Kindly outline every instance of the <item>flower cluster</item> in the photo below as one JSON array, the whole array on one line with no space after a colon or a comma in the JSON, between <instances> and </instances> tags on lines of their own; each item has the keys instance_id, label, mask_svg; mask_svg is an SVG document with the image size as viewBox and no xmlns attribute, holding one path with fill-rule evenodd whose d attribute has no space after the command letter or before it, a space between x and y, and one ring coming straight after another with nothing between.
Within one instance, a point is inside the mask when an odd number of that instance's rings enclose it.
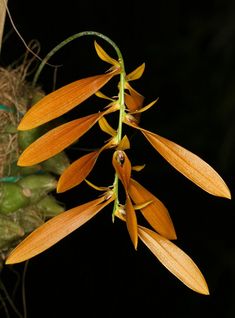
<instances>
[{"instance_id":1,"label":"flower cluster","mask_svg":"<svg viewBox=\"0 0 235 318\"><path fill-rule=\"evenodd\" d=\"M69 84L47 95L30 109L24 116L18 128L20 130L29 130L52 120L64 114L80 104L94 94L99 97L107 100L108 104L103 111L70 121L54 128L39 138L23 151L17 164L21 166L28 166L37 164L44 161L62 151L75 142L97 123L102 131L106 132L110 138L104 143L100 149L89 152L72 163L60 176L57 187L57 192L64 192L78 185L84 181L89 185L102 193L97 198L62 213L46 222L23 240L8 256L6 263L11 264L24 261L44 251L85 223L108 205L113 203L113 220L117 217L126 223L127 229L135 249L137 249L139 238L165 267L188 287L201 294L209 294L208 287L203 275L191 258L172 242L176 237L175 229L168 211L164 204L136 180L132 178L132 170L140 171L145 166L133 166L127 154L130 147L129 137L123 134L123 124L139 131L164 159L186 177L204 190L213 195L226 198L231 198L229 188L215 170L200 158L191 152L171 141L139 126L140 115L156 103L157 99L144 107L144 97L133 88L131 82L140 78L144 72L145 64L141 65L127 76L125 72L123 59L121 53L117 50L118 60L111 58L96 41L95 48L98 55L103 61L111 64L111 68L103 74L84 78ZM112 185L99 187L87 180L87 179L102 151L113 150L112 163L114 170L114 180ZM117 97L108 97L99 90L115 76L120 76ZM117 111L119 115L117 130L108 123L108 115ZM151 230L138 224L138 213L142 214L151 228ZM125 199L121 202L119 192L121 184Z\"/></svg>"}]
</instances>

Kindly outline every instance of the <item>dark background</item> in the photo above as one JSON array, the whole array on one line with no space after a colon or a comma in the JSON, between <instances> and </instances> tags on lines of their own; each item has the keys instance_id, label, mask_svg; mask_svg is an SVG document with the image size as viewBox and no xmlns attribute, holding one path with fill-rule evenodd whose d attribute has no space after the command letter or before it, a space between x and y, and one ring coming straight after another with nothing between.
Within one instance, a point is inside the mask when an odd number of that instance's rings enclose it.
<instances>
[{"instance_id":1,"label":"dark background","mask_svg":"<svg viewBox=\"0 0 235 318\"><path fill-rule=\"evenodd\" d=\"M111 220L111 206L72 234L44 253L29 261L26 279L26 292L29 318L42 317L133 317L138 315L145 317L214 317L235 318L235 279L234 202L212 196L202 191L167 164L138 133L132 139L131 158L135 164L146 163L146 168L135 177L166 204L172 217L178 236L177 244L196 262L207 280L211 295L203 296L191 291L164 268L141 242L136 252L133 248L124 225L118 220L113 224ZM142 115L141 125L180 144L198 155L218 171L228 185L233 195L235 188L234 178L235 136L235 2L231 0L205 1L191 1L165 0L135 2L129 1L47 1L9 0L9 8L16 26L26 42L37 39L41 46L40 56L44 57L54 46L69 36L85 30L94 30L109 36L119 47L123 54L128 73L145 61L146 67L143 77L133 85L145 96L146 104L159 97L158 105ZM93 38L88 37L72 42L53 57L51 63L64 65L58 69L56 86L58 87L80 78L104 72L107 66L98 59L94 51ZM25 53L25 48L14 31L4 44L1 59L1 65L8 65ZM95 197L95 192L84 184L58 197L69 208ZM97 163L92 181L106 185L109 160ZM46 92L51 92L53 84L53 68L46 66L38 81ZM95 131L91 130L85 139L89 147L93 146ZM5 268L4 282L14 280L12 274ZM113 56L112 48L97 39L100 44ZM78 156L74 149L69 149L68 153L72 160ZM18 264L13 268L22 273L23 264ZM71 115L81 117L82 107ZM11 30L10 21L6 20L6 32ZM19 309L22 304L19 296Z\"/></svg>"}]
</instances>

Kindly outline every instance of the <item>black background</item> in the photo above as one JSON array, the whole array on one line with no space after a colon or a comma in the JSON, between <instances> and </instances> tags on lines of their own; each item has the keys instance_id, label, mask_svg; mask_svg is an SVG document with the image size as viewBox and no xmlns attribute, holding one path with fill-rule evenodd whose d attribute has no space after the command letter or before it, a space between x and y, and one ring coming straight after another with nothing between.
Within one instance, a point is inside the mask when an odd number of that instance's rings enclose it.
<instances>
[{"instance_id":1,"label":"black background","mask_svg":"<svg viewBox=\"0 0 235 318\"><path fill-rule=\"evenodd\" d=\"M132 137L131 158L134 164L146 163L146 168L134 176L166 204L172 217L178 237L176 244L192 257L203 273L208 283L211 295L203 296L191 291L164 268L141 242L135 252L124 225L118 220L113 224L111 220L112 207L108 207L89 222L46 252L29 261L26 279L26 292L29 318L42 317L116 317L124 316L163 317L235 317L235 281L234 202L209 195L198 188L168 165L139 134ZM40 56L44 57L54 46L69 36L85 30L93 30L109 36L121 48L128 73L145 61L146 67L143 77L133 85L145 96L146 104L159 97L158 105L142 115L141 125L176 142L197 154L218 171L228 185L233 195L235 188L234 178L235 140L235 1L194 1L164 0L138 2L134 1L47 1L9 0L9 8L16 26L26 42L37 39L41 46ZM94 38L88 37L72 42L53 57L51 63L64 65L58 69L56 86L59 87L77 79L106 71L106 65L96 57L93 44ZM13 33L4 44L1 59L2 66L10 64L25 52L25 48L17 35ZM84 184L58 197L70 208L97 196L95 192ZM109 178L107 173L109 161L105 158L98 162L91 180L104 186ZM51 92L53 84L53 68L46 66L38 81L45 91ZM99 141L93 129L87 136L83 145L93 146L93 142ZM6 282L14 281L13 274L5 268L1 278ZM79 156L73 148L67 151L72 160ZM70 115L79 117L85 111L81 108ZM112 48L96 39L112 55ZM20 273L23 269L23 263L13 267ZM6 20L6 32L11 30L10 19ZM88 114L93 107L91 98ZM19 307L21 303L19 294Z\"/></svg>"}]
</instances>

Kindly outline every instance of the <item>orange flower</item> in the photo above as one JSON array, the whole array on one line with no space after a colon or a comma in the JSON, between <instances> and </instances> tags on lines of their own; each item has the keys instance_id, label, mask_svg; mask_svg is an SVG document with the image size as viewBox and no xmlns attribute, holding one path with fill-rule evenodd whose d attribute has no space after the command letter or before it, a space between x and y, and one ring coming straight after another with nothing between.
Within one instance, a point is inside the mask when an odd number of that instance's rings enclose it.
<instances>
[{"instance_id":1,"label":"orange flower","mask_svg":"<svg viewBox=\"0 0 235 318\"><path fill-rule=\"evenodd\" d=\"M119 179L122 183L125 191L126 197L126 201L125 206L119 209L124 212L128 231L134 246L137 250L138 238L137 219L135 210L140 210L144 217L155 230L167 238L172 239L176 239L176 235L174 227L168 211L161 201L157 199L154 195L142 186L136 181L131 178L131 164L126 154L123 150L118 150L114 152L112 162ZM134 202L135 206L133 205L132 201Z\"/></svg>"},{"instance_id":2,"label":"orange flower","mask_svg":"<svg viewBox=\"0 0 235 318\"><path fill-rule=\"evenodd\" d=\"M127 228L135 249L137 249L138 240L137 227L137 220L135 211L130 198L129 195L128 191L131 174L131 164L126 154L123 150L118 150L114 152L112 162L119 179L120 179L124 187L126 195L125 211L126 215L126 220Z\"/></svg>"}]
</instances>

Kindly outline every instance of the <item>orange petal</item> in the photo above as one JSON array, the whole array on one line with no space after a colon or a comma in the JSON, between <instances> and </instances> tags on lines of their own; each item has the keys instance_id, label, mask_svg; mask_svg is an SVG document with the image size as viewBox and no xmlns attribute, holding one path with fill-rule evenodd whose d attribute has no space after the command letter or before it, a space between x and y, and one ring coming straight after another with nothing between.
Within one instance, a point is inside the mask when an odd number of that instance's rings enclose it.
<instances>
[{"instance_id":1,"label":"orange petal","mask_svg":"<svg viewBox=\"0 0 235 318\"><path fill-rule=\"evenodd\" d=\"M126 93L125 96L125 101L126 105L130 111L136 111L136 110L141 108L143 104L144 98L144 96L139 93L127 82L125 84L125 88L129 91L130 95Z\"/></svg>"},{"instance_id":2,"label":"orange petal","mask_svg":"<svg viewBox=\"0 0 235 318\"><path fill-rule=\"evenodd\" d=\"M125 208L126 216L126 222L128 231L135 249L137 249L138 240L137 221L136 214L133 206L129 196L127 195Z\"/></svg>"},{"instance_id":3,"label":"orange petal","mask_svg":"<svg viewBox=\"0 0 235 318\"><path fill-rule=\"evenodd\" d=\"M144 99L145 98L136 91L132 89L131 94L129 94L125 93L125 103L130 112L134 112L142 107Z\"/></svg>"},{"instance_id":4,"label":"orange petal","mask_svg":"<svg viewBox=\"0 0 235 318\"><path fill-rule=\"evenodd\" d=\"M103 113L97 113L81 118L71 121L53 129L48 132L31 144L20 156L17 164L20 166L28 166L36 164L45 160L53 156L66 148L83 135L99 120Z\"/></svg>"},{"instance_id":5,"label":"orange petal","mask_svg":"<svg viewBox=\"0 0 235 318\"><path fill-rule=\"evenodd\" d=\"M20 123L18 127L19 130L27 130L38 126L43 124L64 114L87 99L95 93L109 81L112 77L118 73L116 69L115 71L104 74L89 77L76 81L65 86L47 95L43 98L27 111Z\"/></svg>"},{"instance_id":6,"label":"orange petal","mask_svg":"<svg viewBox=\"0 0 235 318\"><path fill-rule=\"evenodd\" d=\"M93 168L98 157L100 152L98 151L94 151L83 156L71 164L63 173L60 177L58 181L57 188L57 192L60 193L68 190L78 185L86 178Z\"/></svg>"},{"instance_id":7,"label":"orange petal","mask_svg":"<svg viewBox=\"0 0 235 318\"><path fill-rule=\"evenodd\" d=\"M230 192L227 186L223 180L219 175L213 168L200 158L191 152L171 141L158 135L148 131L141 129L142 132L147 139L156 150L177 170L201 188L211 194L220 197L231 198Z\"/></svg>"},{"instance_id":8,"label":"orange petal","mask_svg":"<svg viewBox=\"0 0 235 318\"><path fill-rule=\"evenodd\" d=\"M135 99L130 95L127 93L125 93L125 103L129 111L132 112L137 111L135 110L139 108L137 107Z\"/></svg>"},{"instance_id":9,"label":"orange petal","mask_svg":"<svg viewBox=\"0 0 235 318\"><path fill-rule=\"evenodd\" d=\"M145 218L154 229L163 236L169 239L177 239L173 223L170 216L168 211L164 204L151 193L136 181L132 179L130 179L129 187L128 192L131 198L136 205L140 205L146 202L153 201L145 207L140 210Z\"/></svg>"},{"instance_id":10,"label":"orange petal","mask_svg":"<svg viewBox=\"0 0 235 318\"><path fill-rule=\"evenodd\" d=\"M6 264L12 264L21 262L31 258L44 251L52 246L75 230L81 226L93 217L108 204L113 200L112 198L104 202L104 197L100 198L71 209L56 216L51 219L38 228L29 235L11 252L6 261Z\"/></svg>"},{"instance_id":11,"label":"orange petal","mask_svg":"<svg viewBox=\"0 0 235 318\"><path fill-rule=\"evenodd\" d=\"M113 157L112 162L116 172L117 173L119 178L123 184L123 185L126 191L128 188L129 183L131 174L131 164L125 152L121 150L116 150L113 155Z\"/></svg>"},{"instance_id":12,"label":"orange petal","mask_svg":"<svg viewBox=\"0 0 235 318\"><path fill-rule=\"evenodd\" d=\"M201 293L199 294L209 295L209 292L207 284L201 272L197 266L189 256L178 247L170 241L154 232L144 227L140 226L138 228L138 233L140 238L144 243L165 267L174 275L188 287L196 292Z\"/></svg>"}]
</instances>

